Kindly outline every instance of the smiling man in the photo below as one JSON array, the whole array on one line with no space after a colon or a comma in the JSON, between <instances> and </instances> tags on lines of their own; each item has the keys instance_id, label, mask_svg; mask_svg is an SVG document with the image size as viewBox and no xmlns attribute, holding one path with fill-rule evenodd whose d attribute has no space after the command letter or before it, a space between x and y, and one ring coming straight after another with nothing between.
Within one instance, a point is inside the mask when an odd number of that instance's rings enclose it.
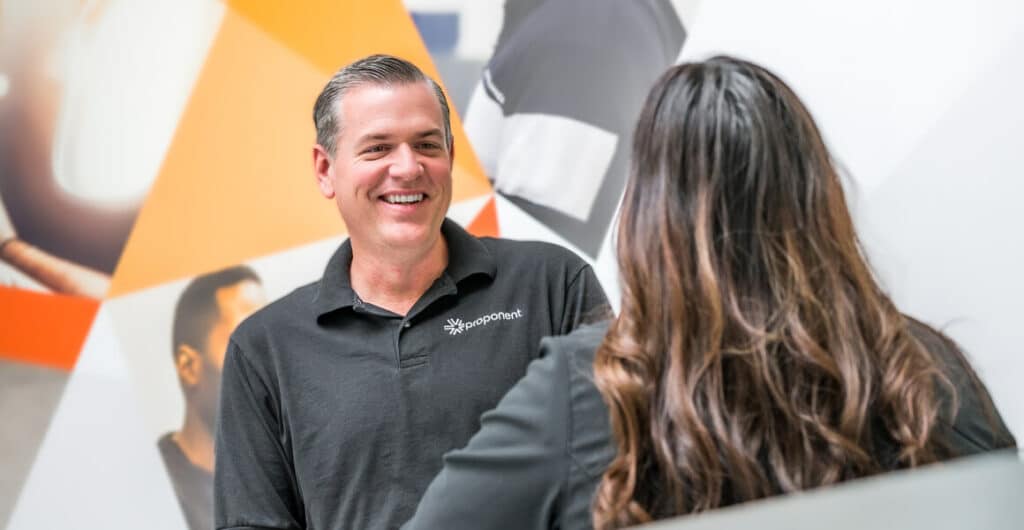
<instances>
[{"instance_id":1,"label":"smiling man","mask_svg":"<svg viewBox=\"0 0 1024 530\"><path fill-rule=\"evenodd\" d=\"M300 288L251 317L232 335L225 363L218 428L215 488L216 528L395 528L411 516L422 493L441 467L444 452L463 446L479 428L479 420L525 372L541 337L567 333L607 304L591 268L569 251L550 244L473 237L444 216L451 200L453 147L448 105L441 88L409 61L376 54L344 67L329 81L313 108L318 140L311 153L319 192L336 204L350 236L329 261L321 280Z\"/></svg>"}]
</instances>

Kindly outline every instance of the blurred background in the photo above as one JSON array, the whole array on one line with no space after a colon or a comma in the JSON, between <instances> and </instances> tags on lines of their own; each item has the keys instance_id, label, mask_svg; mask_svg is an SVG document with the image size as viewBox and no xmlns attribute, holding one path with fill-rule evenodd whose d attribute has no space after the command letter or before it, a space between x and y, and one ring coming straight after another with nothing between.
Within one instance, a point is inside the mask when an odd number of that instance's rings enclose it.
<instances>
[{"instance_id":1,"label":"blurred background","mask_svg":"<svg viewBox=\"0 0 1024 530\"><path fill-rule=\"evenodd\" d=\"M944 330L964 347L1018 439L1024 436L1024 326L1019 325L1024 297L1024 210L1017 205L1024 193L1019 157L1024 148L1024 4L1008 0L868 1L846 4L793 0L758 2L751 0L420 0L264 2L205 0L2 0L0 6L0 364L0 525L15 529L136 527L187 528L186 504L157 440L181 427L188 406L170 340L175 304L192 279L242 264L260 277L261 300L271 300L317 277L345 231L331 203L318 197L307 160L315 136L310 117L314 97L336 68L368 53L392 53L411 59L442 82L455 109L456 163L452 218L481 235L547 240L569 247L591 262L614 302L618 301L611 234L626 175L631 129L650 84L668 65L724 52L759 62L782 76L808 104L842 170L863 245L882 283L903 310Z\"/></svg>"}]
</instances>

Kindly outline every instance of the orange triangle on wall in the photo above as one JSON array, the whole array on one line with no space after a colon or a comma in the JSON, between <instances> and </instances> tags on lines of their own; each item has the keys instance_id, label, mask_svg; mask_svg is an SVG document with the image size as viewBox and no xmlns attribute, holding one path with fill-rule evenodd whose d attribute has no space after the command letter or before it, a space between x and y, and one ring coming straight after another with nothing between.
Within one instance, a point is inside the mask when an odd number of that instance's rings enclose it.
<instances>
[{"instance_id":1,"label":"orange triangle on wall","mask_svg":"<svg viewBox=\"0 0 1024 530\"><path fill-rule=\"evenodd\" d=\"M310 0L303 3L303 9L297 9L291 4L283 2L255 2L248 0L228 0L228 7L254 24L284 46L294 51L326 76L318 89L341 67L363 56L378 53L387 53L407 59L418 65L423 71L443 85L443 81L430 56L408 11L400 0L378 0L374 2L340 2L336 0ZM451 118L456 154L453 176L456 180L453 200L458 201L490 192L490 184L466 136L456 109L451 104Z\"/></svg>"},{"instance_id":2,"label":"orange triangle on wall","mask_svg":"<svg viewBox=\"0 0 1024 530\"><path fill-rule=\"evenodd\" d=\"M101 302L92 299L37 292L0 286L0 358L46 366L69 371L73 368Z\"/></svg>"},{"instance_id":3,"label":"orange triangle on wall","mask_svg":"<svg viewBox=\"0 0 1024 530\"><path fill-rule=\"evenodd\" d=\"M500 237L500 230L497 213L496 202L493 195L488 201L474 220L468 225L467 230L471 233L478 237Z\"/></svg>"},{"instance_id":4,"label":"orange triangle on wall","mask_svg":"<svg viewBox=\"0 0 1024 530\"><path fill-rule=\"evenodd\" d=\"M280 39L299 39L295 31L277 31L269 19L244 17L229 8L207 58L160 171L133 229L114 275L108 298L345 233L333 202L323 199L318 193L312 172L311 149L316 137L311 117L313 102L330 75ZM380 9L369 10L354 2L323 4L324 14L288 6L287 13L301 12L315 34L318 30L338 66L349 59L376 52L403 53L423 65L430 65L427 53L404 9L396 10L390 1L379 3ZM453 172L453 201L488 194L491 188L467 146L461 126L456 126L456 166ZM341 34L320 15L346 20ZM352 18L362 16L369 18L360 23Z\"/></svg>"},{"instance_id":5,"label":"orange triangle on wall","mask_svg":"<svg viewBox=\"0 0 1024 530\"><path fill-rule=\"evenodd\" d=\"M227 4L230 10L247 20L270 38L293 50L297 55L328 76L341 66L362 56L374 53L388 53L404 57L426 67L427 52L407 11L400 0L379 0L372 2L349 2L334 0L305 0L301 8L286 2L254 2L250 0L227 0Z\"/></svg>"}]
</instances>

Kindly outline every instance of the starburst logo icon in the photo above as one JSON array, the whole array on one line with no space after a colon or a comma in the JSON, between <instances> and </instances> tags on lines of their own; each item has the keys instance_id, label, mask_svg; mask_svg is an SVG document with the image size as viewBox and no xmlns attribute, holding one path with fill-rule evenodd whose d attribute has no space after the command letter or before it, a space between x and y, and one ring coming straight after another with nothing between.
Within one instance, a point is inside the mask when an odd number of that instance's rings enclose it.
<instances>
[{"instance_id":1,"label":"starburst logo icon","mask_svg":"<svg viewBox=\"0 0 1024 530\"><path fill-rule=\"evenodd\" d=\"M484 326L501 321L511 321L523 318L523 310L518 308L513 311L499 311L482 315L474 319L464 321L460 318L449 318L442 328L452 336L459 335L474 328Z\"/></svg>"},{"instance_id":2,"label":"starburst logo icon","mask_svg":"<svg viewBox=\"0 0 1024 530\"><path fill-rule=\"evenodd\" d=\"M461 319L457 318L449 318L443 329L448 332L452 336L460 334L466 329L465 324Z\"/></svg>"}]
</instances>

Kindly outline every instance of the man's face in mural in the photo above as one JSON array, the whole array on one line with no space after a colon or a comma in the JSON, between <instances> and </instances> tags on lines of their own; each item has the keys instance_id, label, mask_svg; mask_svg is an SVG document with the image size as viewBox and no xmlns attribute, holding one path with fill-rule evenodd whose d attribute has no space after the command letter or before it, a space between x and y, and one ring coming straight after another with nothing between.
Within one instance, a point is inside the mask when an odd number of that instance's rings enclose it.
<instances>
[{"instance_id":1,"label":"man's face in mural","mask_svg":"<svg viewBox=\"0 0 1024 530\"><path fill-rule=\"evenodd\" d=\"M211 325L207 339L202 351L193 350L187 346L180 347L192 351L179 352L179 374L186 387L186 399L206 425L211 427L215 424L221 377L226 351L231 333L247 317L267 303L266 296L261 285L253 280L246 280L241 282L216 289L215 296L219 312L217 320Z\"/></svg>"},{"instance_id":2,"label":"man's face in mural","mask_svg":"<svg viewBox=\"0 0 1024 530\"><path fill-rule=\"evenodd\" d=\"M234 329L246 318L267 303L262 285L252 280L246 280L236 284L217 289L215 294L220 312L220 317L210 332L207 345L207 357L219 373L222 369L229 338Z\"/></svg>"}]
</instances>

